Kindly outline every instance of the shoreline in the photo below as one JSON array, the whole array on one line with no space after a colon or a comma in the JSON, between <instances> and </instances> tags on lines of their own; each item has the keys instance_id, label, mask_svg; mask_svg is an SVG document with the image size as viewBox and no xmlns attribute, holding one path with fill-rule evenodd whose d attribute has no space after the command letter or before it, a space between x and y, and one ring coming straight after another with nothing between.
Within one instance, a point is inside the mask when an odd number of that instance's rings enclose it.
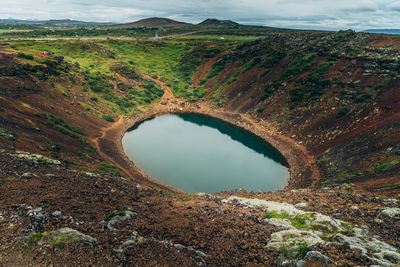
<instances>
[{"instance_id":1,"label":"shoreline","mask_svg":"<svg viewBox=\"0 0 400 267\"><path fill-rule=\"evenodd\" d=\"M269 122L262 120L256 121L247 114L233 113L222 110L212 110L206 103L191 104L183 102L172 104L167 100L168 104L163 105L157 102L152 109L134 115L128 119L121 118L110 127L105 129L100 137L94 140L96 146L100 155L109 161L118 166L127 177L132 177L136 183L156 187L162 190L167 190L177 194L186 194L186 192L165 184L153 178L131 161L124 151L122 143L122 139L126 131L145 120L164 114L191 113L209 116L223 121L237 127L250 132L259 137L279 151L288 163L290 177L285 187L274 191L295 189L313 186L318 181L320 176L318 168L314 164L312 156L308 154L305 148L286 136L278 132Z\"/></svg>"}]
</instances>

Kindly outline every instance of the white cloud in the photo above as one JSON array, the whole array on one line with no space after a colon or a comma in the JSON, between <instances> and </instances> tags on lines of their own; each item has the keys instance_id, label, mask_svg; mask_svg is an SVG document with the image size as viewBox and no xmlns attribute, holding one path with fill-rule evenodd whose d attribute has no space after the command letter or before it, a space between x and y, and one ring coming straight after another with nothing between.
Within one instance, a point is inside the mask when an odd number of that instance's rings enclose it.
<instances>
[{"instance_id":1,"label":"white cloud","mask_svg":"<svg viewBox=\"0 0 400 267\"><path fill-rule=\"evenodd\" d=\"M90 21L103 21L128 22L147 17L156 16L162 16L196 23L208 18L231 19L243 23L280 27L322 29L344 29L351 28L356 29L379 28L400 28L400 0L394 0L302 0L174 0L167 1L161 0L61 0L2 0L2 7L0 11L0 18L6 18L11 17L19 19L61 19L66 18Z\"/></svg>"}]
</instances>

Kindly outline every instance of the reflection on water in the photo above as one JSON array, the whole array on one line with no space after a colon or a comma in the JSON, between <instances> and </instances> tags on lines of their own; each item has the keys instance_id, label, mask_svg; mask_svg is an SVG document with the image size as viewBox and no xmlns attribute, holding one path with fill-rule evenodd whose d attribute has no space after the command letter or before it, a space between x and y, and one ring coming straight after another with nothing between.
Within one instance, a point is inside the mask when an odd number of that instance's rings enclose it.
<instances>
[{"instance_id":1,"label":"reflection on water","mask_svg":"<svg viewBox=\"0 0 400 267\"><path fill-rule=\"evenodd\" d=\"M205 192L209 193L240 188L251 190L261 190L268 191L280 189L284 187L289 177L289 173L284 158L271 146L258 137L248 132L224 122L207 116L195 114L186 114L172 115L168 114L147 120L137 125L124 135L123 144L126 154L141 168L154 178L164 183L188 192Z\"/></svg>"}]
</instances>

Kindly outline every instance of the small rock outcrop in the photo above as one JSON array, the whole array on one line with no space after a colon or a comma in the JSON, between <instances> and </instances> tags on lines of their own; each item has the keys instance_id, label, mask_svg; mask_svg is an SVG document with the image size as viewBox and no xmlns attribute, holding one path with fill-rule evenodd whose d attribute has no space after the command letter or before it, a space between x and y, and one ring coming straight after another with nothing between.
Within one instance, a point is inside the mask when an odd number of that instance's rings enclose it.
<instances>
[{"instance_id":1,"label":"small rock outcrop","mask_svg":"<svg viewBox=\"0 0 400 267\"><path fill-rule=\"evenodd\" d=\"M97 239L90 236L84 234L76 230L67 227L54 231L53 230L50 234L53 243L56 245L59 243L61 244L58 245L63 245L60 243L66 243L80 242L91 248L94 248L98 246L98 244Z\"/></svg>"},{"instance_id":2,"label":"small rock outcrop","mask_svg":"<svg viewBox=\"0 0 400 267\"><path fill-rule=\"evenodd\" d=\"M386 208L381 211L381 214L392 218L396 217L400 215L400 208Z\"/></svg>"}]
</instances>

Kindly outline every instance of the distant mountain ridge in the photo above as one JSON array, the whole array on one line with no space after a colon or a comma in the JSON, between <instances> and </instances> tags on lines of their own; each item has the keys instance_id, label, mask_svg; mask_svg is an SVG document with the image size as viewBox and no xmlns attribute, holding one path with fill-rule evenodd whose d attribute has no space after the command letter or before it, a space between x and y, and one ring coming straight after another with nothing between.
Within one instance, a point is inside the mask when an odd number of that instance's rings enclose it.
<instances>
[{"instance_id":1,"label":"distant mountain ridge","mask_svg":"<svg viewBox=\"0 0 400 267\"><path fill-rule=\"evenodd\" d=\"M10 19L0 19L0 24L7 25L29 25L33 26L50 27L79 27L98 26L102 26L111 25L114 23L108 22L90 22L74 20L69 19L51 20L42 20L44 21L36 20L22 20L14 19L8 18Z\"/></svg>"},{"instance_id":2,"label":"distant mountain ridge","mask_svg":"<svg viewBox=\"0 0 400 267\"><path fill-rule=\"evenodd\" d=\"M207 19L197 25L204 26L235 26L240 25L240 24L231 20L225 20L211 19Z\"/></svg>"},{"instance_id":3,"label":"distant mountain ridge","mask_svg":"<svg viewBox=\"0 0 400 267\"><path fill-rule=\"evenodd\" d=\"M113 25L113 27L158 27L173 26L171 27L178 26L191 25L193 24L178 21L166 18L156 17L151 17L153 18L149 18L143 19L129 23L119 24Z\"/></svg>"},{"instance_id":4,"label":"distant mountain ridge","mask_svg":"<svg viewBox=\"0 0 400 267\"><path fill-rule=\"evenodd\" d=\"M379 34L385 34L400 35L400 29L369 29L364 31L365 32Z\"/></svg>"}]
</instances>

